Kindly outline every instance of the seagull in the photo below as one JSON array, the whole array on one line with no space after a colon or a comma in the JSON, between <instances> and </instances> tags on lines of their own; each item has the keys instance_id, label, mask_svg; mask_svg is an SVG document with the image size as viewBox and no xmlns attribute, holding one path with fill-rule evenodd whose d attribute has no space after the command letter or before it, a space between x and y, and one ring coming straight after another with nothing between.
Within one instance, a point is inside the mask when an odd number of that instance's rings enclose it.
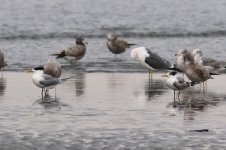
<instances>
[{"instance_id":1,"label":"seagull","mask_svg":"<svg viewBox=\"0 0 226 150\"><path fill-rule=\"evenodd\" d=\"M149 80L152 79L152 71L155 70L166 70L170 68L172 66L170 62L165 59L161 57L157 54L153 52L149 49L144 47L139 47L132 50L130 55L132 59L137 60L143 65L149 69Z\"/></svg>"},{"instance_id":2,"label":"seagull","mask_svg":"<svg viewBox=\"0 0 226 150\"><path fill-rule=\"evenodd\" d=\"M34 72L32 76L32 80L34 84L40 88L42 88L42 94L41 92L42 98L44 93L46 94L46 90L53 89L56 85L60 84L65 81L71 78L72 78L74 77L62 78L55 78L50 75L46 74L44 74L44 67L42 66L38 67L34 67L32 71Z\"/></svg>"},{"instance_id":3,"label":"seagull","mask_svg":"<svg viewBox=\"0 0 226 150\"><path fill-rule=\"evenodd\" d=\"M6 60L5 59L4 54L0 49L0 67L2 74L2 78L3 76L3 69L6 65L7 66Z\"/></svg>"},{"instance_id":4,"label":"seagull","mask_svg":"<svg viewBox=\"0 0 226 150\"><path fill-rule=\"evenodd\" d=\"M186 75L192 82L191 81L191 86L192 86L201 82L204 82L209 79L212 78L210 75L209 71L202 65L201 65L196 62L195 62L194 58L191 53L186 50L180 50L177 55L176 53L177 59L177 64L176 64L179 69L183 71Z\"/></svg>"},{"instance_id":5,"label":"seagull","mask_svg":"<svg viewBox=\"0 0 226 150\"><path fill-rule=\"evenodd\" d=\"M226 68L226 62L222 61L218 61L214 59L206 57L203 57L203 54L201 49L194 49L192 53L196 62L201 65L203 65L208 69L210 73L215 74L221 74L217 71L225 70Z\"/></svg>"},{"instance_id":6,"label":"seagull","mask_svg":"<svg viewBox=\"0 0 226 150\"><path fill-rule=\"evenodd\" d=\"M107 46L110 51L116 55L117 54L118 54L122 53L126 51L126 48L131 48L129 47L137 44L131 44L124 40L119 38L118 37L111 34L108 34L107 41Z\"/></svg>"},{"instance_id":7,"label":"seagull","mask_svg":"<svg viewBox=\"0 0 226 150\"><path fill-rule=\"evenodd\" d=\"M84 56L86 52L86 46L87 42L84 42L84 39L79 37L79 38L76 39L76 45L72 47L67 48L66 50L62 50L61 52L56 54L52 54L52 56L58 56L55 58L64 58L70 62L75 62L79 60L84 57Z\"/></svg>"},{"instance_id":8,"label":"seagull","mask_svg":"<svg viewBox=\"0 0 226 150\"><path fill-rule=\"evenodd\" d=\"M45 65L44 66L44 74L47 74L55 78L59 78L61 75L61 66L59 62L54 58L55 59L49 59Z\"/></svg>"},{"instance_id":9,"label":"seagull","mask_svg":"<svg viewBox=\"0 0 226 150\"><path fill-rule=\"evenodd\" d=\"M178 91L178 100L181 100L179 99L180 91L181 90L188 88L190 85L191 84L183 79L185 78L179 77L177 76L177 72L173 71L174 72L170 72L165 75L161 75L164 77L167 77L166 84L167 86L173 90L174 90L174 103L175 101L175 91Z\"/></svg>"},{"instance_id":10,"label":"seagull","mask_svg":"<svg viewBox=\"0 0 226 150\"><path fill-rule=\"evenodd\" d=\"M177 54L174 55L177 56L176 63L176 67L183 72L184 72L186 68L185 63L185 58L187 62L188 61L194 61L194 59L193 55L189 52L188 51L187 49L183 49L179 50Z\"/></svg>"}]
</instances>

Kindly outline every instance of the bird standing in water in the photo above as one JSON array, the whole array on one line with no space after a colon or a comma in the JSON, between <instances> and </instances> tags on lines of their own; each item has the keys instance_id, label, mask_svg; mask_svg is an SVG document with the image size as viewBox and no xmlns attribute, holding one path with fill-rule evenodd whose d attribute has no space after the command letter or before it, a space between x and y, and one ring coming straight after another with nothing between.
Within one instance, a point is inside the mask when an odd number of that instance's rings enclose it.
<instances>
[{"instance_id":1,"label":"bird standing in water","mask_svg":"<svg viewBox=\"0 0 226 150\"><path fill-rule=\"evenodd\" d=\"M152 80L152 76L153 70L166 70L173 66L171 64L171 63L165 59L161 57L157 54L153 52L149 49L144 47L139 47L132 50L130 55L132 59L137 60L143 65L149 69L149 80Z\"/></svg>"},{"instance_id":2,"label":"bird standing in water","mask_svg":"<svg viewBox=\"0 0 226 150\"><path fill-rule=\"evenodd\" d=\"M175 91L178 91L178 100L180 100L179 95L180 95L180 91L189 87L190 85L191 84L183 79L185 78L179 77L175 74L177 74L177 72L172 71L174 72L170 72L165 75L163 75L163 77L167 77L166 84L166 85L174 91L174 103L175 101Z\"/></svg>"}]
</instances>

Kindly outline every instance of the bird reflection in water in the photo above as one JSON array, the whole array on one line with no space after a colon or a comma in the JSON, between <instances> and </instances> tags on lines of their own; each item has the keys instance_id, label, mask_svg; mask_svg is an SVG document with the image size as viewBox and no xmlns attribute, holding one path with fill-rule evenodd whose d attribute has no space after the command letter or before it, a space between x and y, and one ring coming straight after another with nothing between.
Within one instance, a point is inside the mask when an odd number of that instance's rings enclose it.
<instances>
[{"instance_id":1,"label":"bird reflection in water","mask_svg":"<svg viewBox=\"0 0 226 150\"><path fill-rule=\"evenodd\" d=\"M6 78L0 78L0 96L3 96L5 92L6 86Z\"/></svg>"},{"instance_id":2,"label":"bird reflection in water","mask_svg":"<svg viewBox=\"0 0 226 150\"><path fill-rule=\"evenodd\" d=\"M168 105L168 107L172 107L176 108L180 111L184 111L184 119L187 120L194 120L194 118L197 114L197 112L205 112L208 107L211 106L216 106L225 101L226 101L226 95L223 95L211 92L205 93L200 92L200 90L198 89L187 89L183 91L183 95L182 93L181 96L180 101L174 102L170 102Z\"/></svg>"},{"instance_id":3,"label":"bird reflection in water","mask_svg":"<svg viewBox=\"0 0 226 150\"><path fill-rule=\"evenodd\" d=\"M59 99L60 98L54 97L49 96L51 95L47 95L43 98L45 99L40 99L36 100L33 104L33 106L39 104L37 105L41 105L45 110L49 110L53 109L59 111L60 111L62 106L67 106L69 105L60 102Z\"/></svg>"},{"instance_id":4,"label":"bird reflection in water","mask_svg":"<svg viewBox=\"0 0 226 150\"><path fill-rule=\"evenodd\" d=\"M72 75L76 77L74 77L75 85L75 93L76 97L80 97L80 96L84 95L85 91L85 84L86 78L84 68L86 67L82 65L85 65L78 62L77 61L75 65L74 63L74 66L69 65L65 66L63 66L64 70L67 72L71 72Z\"/></svg>"},{"instance_id":5,"label":"bird reflection in water","mask_svg":"<svg viewBox=\"0 0 226 150\"><path fill-rule=\"evenodd\" d=\"M166 92L167 87L166 86L164 80L154 80L151 82L146 82L145 87L145 94L147 98L147 100L152 100L153 98L154 97L162 95L165 91Z\"/></svg>"},{"instance_id":6,"label":"bird reflection in water","mask_svg":"<svg viewBox=\"0 0 226 150\"><path fill-rule=\"evenodd\" d=\"M85 81L86 79L84 71L78 71L80 70L77 71L74 73L75 77L75 93L76 97L80 97L80 96L84 95L84 90L85 92L84 88L85 90Z\"/></svg>"}]
</instances>

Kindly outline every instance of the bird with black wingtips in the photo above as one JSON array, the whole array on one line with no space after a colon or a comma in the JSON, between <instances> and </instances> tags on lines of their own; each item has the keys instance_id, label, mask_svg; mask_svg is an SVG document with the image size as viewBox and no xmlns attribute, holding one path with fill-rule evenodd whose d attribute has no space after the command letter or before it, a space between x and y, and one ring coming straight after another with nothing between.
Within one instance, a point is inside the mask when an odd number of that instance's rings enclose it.
<instances>
[{"instance_id":1,"label":"bird with black wingtips","mask_svg":"<svg viewBox=\"0 0 226 150\"><path fill-rule=\"evenodd\" d=\"M179 95L180 95L180 91L189 87L190 85L191 84L183 79L185 78L179 77L177 76L177 72L173 71L174 72L170 72L165 75L163 75L163 77L167 77L166 84L166 85L174 91L174 103L175 101L175 91L178 91L178 100L180 100Z\"/></svg>"},{"instance_id":2,"label":"bird with black wingtips","mask_svg":"<svg viewBox=\"0 0 226 150\"><path fill-rule=\"evenodd\" d=\"M107 46L110 51L111 52L116 55L116 54L120 54L126 51L126 49L131 47L132 46L137 44L128 43L127 41L126 41L122 39L117 37L117 36L110 34L108 34L107 41Z\"/></svg>"},{"instance_id":3,"label":"bird with black wingtips","mask_svg":"<svg viewBox=\"0 0 226 150\"><path fill-rule=\"evenodd\" d=\"M52 54L52 56L58 56L55 58L64 58L70 62L72 62L72 63L77 61L84 57L84 56L86 53L86 48L87 42L85 42L83 38L80 37L76 39L76 45L72 47L66 48L68 49L63 50L59 53L55 54Z\"/></svg>"},{"instance_id":4,"label":"bird with black wingtips","mask_svg":"<svg viewBox=\"0 0 226 150\"><path fill-rule=\"evenodd\" d=\"M203 57L203 53L201 49L194 49L192 53L194 56L195 61L199 64L202 65L203 65L208 69L210 73L215 74L220 74L221 71L225 71L226 67L226 62L222 61L219 61L215 59L207 57Z\"/></svg>"},{"instance_id":5,"label":"bird with black wingtips","mask_svg":"<svg viewBox=\"0 0 226 150\"><path fill-rule=\"evenodd\" d=\"M55 78L47 74L44 74L44 67L42 66L39 67L34 67L32 71L34 72L32 76L32 80L35 85L42 89L42 93L41 94L43 98L44 94L46 94L46 90L52 89L55 88L56 85L60 84L65 81L71 78L72 78L74 77L62 78Z\"/></svg>"},{"instance_id":6,"label":"bird with black wingtips","mask_svg":"<svg viewBox=\"0 0 226 150\"><path fill-rule=\"evenodd\" d=\"M132 59L137 60L143 65L149 69L149 80L152 79L152 71L155 70L168 70L172 65L169 61L164 58L160 57L159 55L153 52L149 49L144 47L139 47L132 50L130 55Z\"/></svg>"}]
</instances>

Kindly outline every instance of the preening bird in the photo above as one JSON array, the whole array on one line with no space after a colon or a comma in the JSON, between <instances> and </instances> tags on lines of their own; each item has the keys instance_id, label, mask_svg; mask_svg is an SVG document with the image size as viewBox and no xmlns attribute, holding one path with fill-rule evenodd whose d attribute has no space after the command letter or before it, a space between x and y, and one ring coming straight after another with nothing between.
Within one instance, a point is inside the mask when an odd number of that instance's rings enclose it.
<instances>
[{"instance_id":1,"label":"preening bird","mask_svg":"<svg viewBox=\"0 0 226 150\"><path fill-rule=\"evenodd\" d=\"M179 69L183 71L186 75L192 82L191 83L192 86L201 82L205 82L207 80L211 78L209 71L204 67L206 66L201 65L196 62L195 62L194 58L192 54L186 50L181 50L176 54L177 58L177 64L176 64Z\"/></svg>"}]
</instances>

